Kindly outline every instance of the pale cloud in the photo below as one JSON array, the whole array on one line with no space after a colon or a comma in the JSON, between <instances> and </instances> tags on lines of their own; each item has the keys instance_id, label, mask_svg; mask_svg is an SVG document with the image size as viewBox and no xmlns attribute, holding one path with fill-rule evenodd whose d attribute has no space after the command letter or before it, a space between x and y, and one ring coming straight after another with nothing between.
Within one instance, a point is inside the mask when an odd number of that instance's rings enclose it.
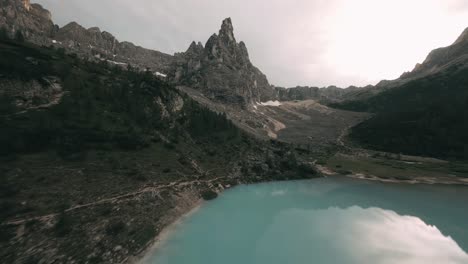
<instances>
[{"instance_id":1,"label":"pale cloud","mask_svg":"<svg viewBox=\"0 0 468 264\"><path fill-rule=\"evenodd\" d=\"M223 0L79 0L60 1L56 0L36 0L52 11L56 23L62 25L74 20L87 27L96 26L112 33L120 40L127 40L146 47L169 53L184 51L192 40L205 42L210 35L218 31L222 18L232 17L237 39L246 41L252 61L268 76L271 83L284 86L307 85L315 86L336 85L343 86L375 83L382 79L396 78L404 71L410 70L418 62L422 62L429 51L435 48L451 44L468 25L468 0L318 0L239 0L235 1Z\"/></svg>"}]
</instances>

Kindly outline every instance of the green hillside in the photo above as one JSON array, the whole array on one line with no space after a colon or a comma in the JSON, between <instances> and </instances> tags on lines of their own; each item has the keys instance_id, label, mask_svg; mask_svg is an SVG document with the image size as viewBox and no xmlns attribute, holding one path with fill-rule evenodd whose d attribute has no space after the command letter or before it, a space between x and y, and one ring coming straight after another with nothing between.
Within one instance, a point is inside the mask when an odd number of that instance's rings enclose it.
<instances>
[{"instance_id":1,"label":"green hillside","mask_svg":"<svg viewBox=\"0 0 468 264\"><path fill-rule=\"evenodd\" d=\"M429 156L444 158L468 159L468 69L454 66L441 73L412 81L400 87L391 89L365 100L344 102L333 106L338 108L359 111L374 112L375 116L367 121L353 128L349 137L368 148L399 153Z\"/></svg>"}]
</instances>

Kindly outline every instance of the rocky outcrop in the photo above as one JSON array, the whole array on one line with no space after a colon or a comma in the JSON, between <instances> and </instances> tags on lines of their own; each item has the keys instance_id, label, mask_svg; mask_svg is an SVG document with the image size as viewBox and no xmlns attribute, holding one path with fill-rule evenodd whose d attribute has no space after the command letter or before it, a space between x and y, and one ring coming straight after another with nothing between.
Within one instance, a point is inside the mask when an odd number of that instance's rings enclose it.
<instances>
[{"instance_id":1,"label":"rocky outcrop","mask_svg":"<svg viewBox=\"0 0 468 264\"><path fill-rule=\"evenodd\" d=\"M253 105L257 102L266 101L276 98L276 94L274 90L263 73L251 63L245 43L236 41L233 27L230 17L223 21L219 34L213 34L206 43L205 47L200 43L193 42L185 53L176 54L176 59L171 71L170 78L176 84L189 86L201 90L204 95L213 100L246 108Z\"/></svg>"},{"instance_id":2,"label":"rocky outcrop","mask_svg":"<svg viewBox=\"0 0 468 264\"><path fill-rule=\"evenodd\" d=\"M59 80L54 77L44 77L40 82L33 80L27 81L16 79L10 79L0 78L0 98L7 99L11 99L12 104L7 112L1 114L20 114L32 109L46 109L59 103L65 93Z\"/></svg>"},{"instance_id":3,"label":"rocky outcrop","mask_svg":"<svg viewBox=\"0 0 468 264\"><path fill-rule=\"evenodd\" d=\"M46 45L50 43L50 39L54 34L56 32L57 28L52 21L50 12L38 4L31 4L29 0L2 0L0 3L0 26L5 28L10 36L13 37L17 31L21 31L27 40L42 45Z\"/></svg>"}]
</instances>

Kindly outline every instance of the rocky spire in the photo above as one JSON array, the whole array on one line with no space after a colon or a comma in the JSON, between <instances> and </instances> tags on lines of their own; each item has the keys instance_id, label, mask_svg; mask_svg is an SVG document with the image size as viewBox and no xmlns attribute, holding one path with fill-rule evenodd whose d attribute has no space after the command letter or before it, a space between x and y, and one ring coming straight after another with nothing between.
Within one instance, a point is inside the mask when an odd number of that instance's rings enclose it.
<instances>
[{"instance_id":1,"label":"rocky spire","mask_svg":"<svg viewBox=\"0 0 468 264\"><path fill-rule=\"evenodd\" d=\"M253 106L256 102L267 101L275 98L275 93L269 84L265 75L250 62L247 48L244 42L237 43L234 34L234 30L231 19L228 18L223 21L218 34L213 34L206 43L204 49L201 44L192 43L187 51L179 57L169 78L176 83L198 89L209 98L221 102L246 108Z\"/></svg>"},{"instance_id":2,"label":"rocky spire","mask_svg":"<svg viewBox=\"0 0 468 264\"><path fill-rule=\"evenodd\" d=\"M190 54L194 54L199 55L203 53L204 48L201 42L195 43L197 42L193 41L185 53Z\"/></svg>"},{"instance_id":3,"label":"rocky spire","mask_svg":"<svg viewBox=\"0 0 468 264\"><path fill-rule=\"evenodd\" d=\"M221 28L219 32L219 36L224 42L229 43L236 43L236 41L234 35L234 29L232 23L231 18L225 18L227 19L223 20Z\"/></svg>"}]
</instances>

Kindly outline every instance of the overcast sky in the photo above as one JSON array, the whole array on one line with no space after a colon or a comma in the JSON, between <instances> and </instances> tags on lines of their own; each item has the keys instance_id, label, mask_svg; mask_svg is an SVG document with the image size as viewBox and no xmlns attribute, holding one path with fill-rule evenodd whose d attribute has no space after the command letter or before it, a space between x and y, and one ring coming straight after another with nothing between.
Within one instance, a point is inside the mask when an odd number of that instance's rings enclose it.
<instances>
[{"instance_id":1,"label":"overcast sky","mask_svg":"<svg viewBox=\"0 0 468 264\"><path fill-rule=\"evenodd\" d=\"M435 48L450 45L468 25L468 0L65 0L35 0L52 12L54 21L61 26L71 21L75 21L86 27L97 26L112 33L121 41L126 40L145 47L172 54L187 49L192 40L205 42L211 34L218 32L222 19L232 17L237 40L246 42L252 62L266 74L272 84L289 87L298 85L319 86L337 85L341 86L374 84L380 80L397 78L401 73L412 69L417 62L422 62L428 53Z\"/></svg>"}]
</instances>

